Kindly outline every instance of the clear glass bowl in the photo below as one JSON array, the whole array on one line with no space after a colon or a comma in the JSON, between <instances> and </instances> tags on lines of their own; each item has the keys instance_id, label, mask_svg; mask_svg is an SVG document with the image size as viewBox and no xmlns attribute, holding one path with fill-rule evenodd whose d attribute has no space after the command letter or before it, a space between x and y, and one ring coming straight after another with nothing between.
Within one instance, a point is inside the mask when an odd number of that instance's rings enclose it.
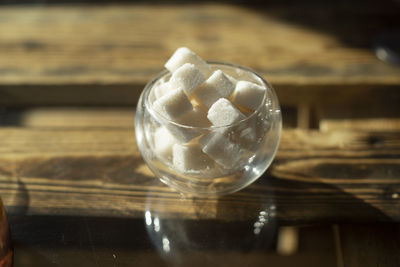
<instances>
[{"instance_id":1,"label":"clear glass bowl","mask_svg":"<svg viewBox=\"0 0 400 267\"><path fill-rule=\"evenodd\" d=\"M272 162L278 148L281 134L282 121L280 107L275 92L269 83L253 71L244 67L232 64L220 62L208 62L213 71L219 69L237 80L247 80L263 86L267 89L263 99L259 107L244 119L231 125L219 127L211 126L206 128L181 125L167 119L155 111L152 105L155 98L153 90L160 82L167 81L171 75L168 71L164 71L147 84L141 95L137 106L135 123L137 143L144 160L155 175L164 183L181 192L196 196L216 196L230 193L240 190L253 182L263 174ZM170 151L160 153L159 146L165 145L156 133L162 127L175 136L186 138L187 145L193 149L192 157L188 159L192 168L186 169L175 163ZM209 152L206 156L201 150Z\"/></svg>"}]
</instances>

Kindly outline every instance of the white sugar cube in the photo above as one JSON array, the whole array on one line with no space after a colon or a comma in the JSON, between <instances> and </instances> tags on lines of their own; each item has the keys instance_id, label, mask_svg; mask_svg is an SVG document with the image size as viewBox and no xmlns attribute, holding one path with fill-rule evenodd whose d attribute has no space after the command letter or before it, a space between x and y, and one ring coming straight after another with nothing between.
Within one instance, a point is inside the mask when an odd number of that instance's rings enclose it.
<instances>
[{"instance_id":1,"label":"white sugar cube","mask_svg":"<svg viewBox=\"0 0 400 267\"><path fill-rule=\"evenodd\" d=\"M239 81L236 86L235 89L233 96L233 100L235 104L244 107L248 109L253 110L257 109L263 100L266 89L263 87L254 83L246 81Z\"/></svg>"},{"instance_id":2,"label":"white sugar cube","mask_svg":"<svg viewBox=\"0 0 400 267\"><path fill-rule=\"evenodd\" d=\"M247 70L246 70L238 68L236 70L235 68L235 73L233 75L237 81L246 81L254 83L258 85L263 86L264 84L258 76Z\"/></svg>"},{"instance_id":3,"label":"white sugar cube","mask_svg":"<svg viewBox=\"0 0 400 267\"><path fill-rule=\"evenodd\" d=\"M233 83L229 79L221 70L217 70L199 87L194 90L193 94L197 101L201 104L208 108L215 102L220 98L228 98L233 92L235 87Z\"/></svg>"},{"instance_id":4,"label":"white sugar cube","mask_svg":"<svg viewBox=\"0 0 400 267\"><path fill-rule=\"evenodd\" d=\"M211 125L210 121L207 118L207 114L204 110L199 107L195 107L190 111L185 114L180 118L177 121L179 124L196 127L207 127Z\"/></svg>"},{"instance_id":5,"label":"white sugar cube","mask_svg":"<svg viewBox=\"0 0 400 267\"><path fill-rule=\"evenodd\" d=\"M251 150L256 146L258 145L257 140L257 133L256 129L252 127L248 127L241 131L238 137L237 143L243 148L250 150Z\"/></svg>"},{"instance_id":6,"label":"white sugar cube","mask_svg":"<svg viewBox=\"0 0 400 267\"><path fill-rule=\"evenodd\" d=\"M213 166L213 162L207 155L203 153L199 145L187 145L173 144L173 164L176 169L181 172L191 172L196 171L194 172L210 170Z\"/></svg>"},{"instance_id":7,"label":"white sugar cube","mask_svg":"<svg viewBox=\"0 0 400 267\"><path fill-rule=\"evenodd\" d=\"M182 116L186 113L192 110L192 106L191 103L182 89L177 89L169 92L164 95L156 100L153 104L154 109L159 113L166 117L168 119L175 120Z\"/></svg>"},{"instance_id":8,"label":"white sugar cube","mask_svg":"<svg viewBox=\"0 0 400 267\"><path fill-rule=\"evenodd\" d=\"M173 73L169 81L169 87L173 88L174 89L179 89L177 88L183 89L188 96L192 95L192 91L205 81L205 77L204 76L195 65L188 63L186 63L173 72Z\"/></svg>"},{"instance_id":9,"label":"white sugar cube","mask_svg":"<svg viewBox=\"0 0 400 267\"><path fill-rule=\"evenodd\" d=\"M208 112L207 117L212 123L215 126L223 126L230 125L245 118L245 115L238 110L230 101L224 98L221 98L215 102L210 108Z\"/></svg>"},{"instance_id":10,"label":"white sugar cube","mask_svg":"<svg viewBox=\"0 0 400 267\"><path fill-rule=\"evenodd\" d=\"M157 99L163 96L167 93L171 91L170 84L167 82L163 82L165 83L159 82L161 83L156 84L153 89L154 90L154 94L156 98Z\"/></svg>"},{"instance_id":11,"label":"white sugar cube","mask_svg":"<svg viewBox=\"0 0 400 267\"><path fill-rule=\"evenodd\" d=\"M213 159L219 164L225 168L230 169L235 167L239 167L238 163L240 162L243 152L240 147L236 144L230 141L227 137L222 134L217 132L214 132L210 134L203 137L199 140L203 152Z\"/></svg>"},{"instance_id":12,"label":"white sugar cube","mask_svg":"<svg viewBox=\"0 0 400 267\"><path fill-rule=\"evenodd\" d=\"M196 127L205 128L209 127L211 124L207 118L206 113L199 107L194 107L193 109L187 112L179 118L173 121L177 124L171 123L166 123L165 125L173 136L181 143L186 143L199 136L205 133L206 131L205 129L193 128L191 127Z\"/></svg>"},{"instance_id":13,"label":"white sugar cube","mask_svg":"<svg viewBox=\"0 0 400 267\"><path fill-rule=\"evenodd\" d=\"M231 136L233 141L238 144L242 148L251 151L255 151L257 150L265 135L268 131L270 126L270 122L266 113L262 111L248 118L245 123L242 123L238 125L233 129L235 133Z\"/></svg>"},{"instance_id":14,"label":"white sugar cube","mask_svg":"<svg viewBox=\"0 0 400 267\"><path fill-rule=\"evenodd\" d=\"M171 123L165 125L173 136L181 143L187 143L189 142L196 137L204 133L202 130L196 129L189 127L182 126Z\"/></svg>"},{"instance_id":15,"label":"white sugar cube","mask_svg":"<svg viewBox=\"0 0 400 267\"><path fill-rule=\"evenodd\" d=\"M174 72L180 67L186 63L190 63L195 65L202 73L205 77L209 77L211 74L211 70L207 63L193 52L189 49L185 47L182 47L177 49L170 59L166 62L165 66L170 72Z\"/></svg>"},{"instance_id":16,"label":"white sugar cube","mask_svg":"<svg viewBox=\"0 0 400 267\"><path fill-rule=\"evenodd\" d=\"M157 156L164 160L171 161L172 159L172 146L178 142L165 127L160 127L158 128L157 128L154 134L154 150Z\"/></svg>"},{"instance_id":17,"label":"white sugar cube","mask_svg":"<svg viewBox=\"0 0 400 267\"><path fill-rule=\"evenodd\" d=\"M236 85L238 81L238 80L231 76L227 74L225 74L226 76L231 82L235 87Z\"/></svg>"}]
</instances>

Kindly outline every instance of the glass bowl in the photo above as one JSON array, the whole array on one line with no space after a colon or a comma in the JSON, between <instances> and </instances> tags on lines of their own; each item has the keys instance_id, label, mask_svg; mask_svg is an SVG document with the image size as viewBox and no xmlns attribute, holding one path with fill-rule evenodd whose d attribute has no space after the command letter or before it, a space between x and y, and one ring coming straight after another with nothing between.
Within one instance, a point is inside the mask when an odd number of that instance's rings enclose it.
<instances>
[{"instance_id":1,"label":"glass bowl","mask_svg":"<svg viewBox=\"0 0 400 267\"><path fill-rule=\"evenodd\" d=\"M136 112L135 127L138 146L144 160L153 173L164 183L181 192L196 196L216 196L235 192L247 186L256 180L264 173L271 163L276 153L280 141L282 122L280 107L275 93L271 85L255 72L242 66L221 62L208 62L212 70L220 70L237 80L245 80L253 82L265 87L266 91L261 104L257 109L248 114L246 118L231 125L219 127L211 126L206 128L183 125L169 120L156 111L152 105L155 98L154 88L162 82L167 81L172 74L166 70L159 75L146 85L139 99ZM188 149L185 158L177 160L172 157L172 147L167 146L171 137L179 143L187 142L182 146ZM180 162L185 161L184 167Z\"/></svg>"}]
</instances>

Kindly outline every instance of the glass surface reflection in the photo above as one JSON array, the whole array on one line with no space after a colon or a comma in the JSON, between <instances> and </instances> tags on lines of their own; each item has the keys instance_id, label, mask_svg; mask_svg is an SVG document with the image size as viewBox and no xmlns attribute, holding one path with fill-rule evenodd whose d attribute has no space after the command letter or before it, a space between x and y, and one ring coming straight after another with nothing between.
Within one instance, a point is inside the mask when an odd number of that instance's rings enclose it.
<instances>
[{"instance_id":1,"label":"glass surface reflection","mask_svg":"<svg viewBox=\"0 0 400 267\"><path fill-rule=\"evenodd\" d=\"M257 203L263 203L251 218L239 216L241 207L237 207L238 216L228 216L228 212L219 210L225 208L224 204L229 196L221 198L209 199L203 199L180 196L181 206L188 206L194 213L185 218L186 215L169 212L165 208L165 199L152 198L149 193L146 203L146 209L144 216L146 231L155 249L169 266L187 266L191 263L200 261L205 266L213 266L216 262L221 267L221 257L232 255L248 255L253 252L263 253L275 246L276 236L276 206L271 199L260 199Z\"/></svg>"}]
</instances>

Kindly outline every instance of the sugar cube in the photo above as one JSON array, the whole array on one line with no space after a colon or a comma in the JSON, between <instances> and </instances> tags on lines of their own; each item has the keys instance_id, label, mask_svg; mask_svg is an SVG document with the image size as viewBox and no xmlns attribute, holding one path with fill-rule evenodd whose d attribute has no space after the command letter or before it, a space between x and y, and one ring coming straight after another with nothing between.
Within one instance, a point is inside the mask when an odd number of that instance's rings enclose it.
<instances>
[{"instance_id":1,"label":"sugar cube","mask_svg":"<svg viewBox=\"0 0 400 267\"><path fill-rule=\"evenodd\" d=\"M172 161L172 146L178 142L171 134L166 128L161 126L161 127L157 128L154 134L154 150L157 156L163 159L168 161Z\"/></svg>"},{"instance_id":2,"label":"sugar cube","mask_svg":"<svg viewBox=\"0 0 400 267\"><path fill-rule=\"evenodd\" d=\"M200 138L199 142L203 152L213 159L219 164L228 169L236 167L240 167L236 164L240 161L243 152L240 147L236 144L230 141L227 137L222 134L218 132L213 132Z\"/></svg>"},{"instance_id":3,"label":"sugar cube","mask_svg":"<svg viewBox=\"0 0 400 267\"><path fill-rule=\"evenodd\" d=\"M192 91L205 81L205 77L204 76L195 65L188 63L186 63L173 72L173 73L169 81L169 86L174 89L179 89L177 88L183 89L188 96L192 95Z\"/></svg>"},{"instance_id":4,"label":"sugar cube","mask_svg":"<svg viewBox=\"0 0 400 267\"><path fill-rule=\"evenodd\" d=\"M224 126L232 124L245 118L246 116L242 113L228 100L224 98L221 98L215 102L210 108L208 112L207 117L212 123L215 126Z\"/></svg>"},{"instance_id":5,"label":"sugar cube","mask_svg":"<svg viewBox=\"0 0 400 267\"><path fill-rule=\"evenodd\" d=\"M256 129L252 127L248 127L248 128L243 129L239 134L238 138L235 140L241 147L249 150L253 150L254 146L256 146L258 145L257 140L257 133Z\"/></svg>"},{"instance_id":6,"label":"sugar cube","mask_svg":"<svg viewBox=\"0 0 400 267\"><path fill-rule=\"evenodd\" d=\"M238 80L231 76L232 75L225 74L226 76L231 82L235 87L236 85L238 81Z\"/></svg>"},{"instance_id":7,"label":"sugar cube","mask_svg":"<svg viewBox=\"0 0 400 267\"><path fill-rule=\"evenodd\" d=\"M263 86L264 84L259 77L252 73L247 70L241 69L239 68L235 70L234 76L237 80L238 81L246 81L250 82Z\"/></svg>"},{"instance_id":8,"label":"sugar cube","mask_svg":"<svg viewBox=\"0 0 400 267\"><path fill-rule=\"evenodd\" d=\"M171 91L171 88L169 82L165 82L163 83L159 83L155 85L153 91L154 89L154 94L156 98L157 99L163 96L167 93Z\"/></svg>"},{"instance_id":9,"label":"sugar cube","mask_svg":"<svg viewBox=\"0 0 400 267\"><path fill-rule=\"evenodd\" d=\"M200 127L207 127L211 125L210 121L207 118L207 114L204 110L199 107L194 107L193 109L185 114L180 118L176 121L180 124L189 126Z\"/></svg>"},{"instance_id":10,"label":"sugar cube","mask_svg":"<svg viewBox=\"0 0 400 267\"><path fill-rule=\"evenodd\" d=\"M263 87L254 83L246 81L239 81L236 86L235 89L233 96L233 101L236 105L244 107L253 110L257 109L263 100L266 89Z\"/></svg>"},{"instance_id":11,"label":"sugar cube","mask_svg":"<svg viewBox=\"0 0 400 267\"><path fill-rule=\"evenodd\" d=\"M202 151L198 144L184 145L178 144L174 144L172 149L173 151L173 164L176 169L182 172L205 171L211 169L213 165L213 161L205 154Z\"/></svg>"},{"instance_id":12,"label":"sugar cube","mask_svg":"<svg viewBox=\"0 0 400 267\"><path fill-rule=\"evenodd\" d=\"M235 87L233 83L229 79L221 70L216 70L202 85L198 87L194 90L193 95L199 103L203 105L208 108L210 108L212 104L220 98L228 98L233 92Z\"/></svg>"},{"instance_id":13,"label":"sugar cube","mask_svg":"<svg viewBox=\"0 0 400 267\"><path fill-rule=\"evenodd\" d=\"M182 89L177 89L171 91L154 101L153 106L155 110L164 116L168 119L175 120L182 116L186 113L192 110L192 106L191 103Z\"/></svg>"},{"instance_id":14,"label":"sugar cube","mask_svg":"<svg viewBox=\"0 0 400 267\"><path fill-rule=\"evenodd\" d=\"M178 68L186 63L190 63L195 65L201 72L205 77L209 77L211 73L211 70L207 63L193 52L189 49L185 47L182 47L177 49L170 59L166 62L165 67L171 72L175 72Z\"/></svg>"},{"instance_id":15,"label":"sugar cube","mask_svg":"<svg viewBox=\"0 0 400 267\"><path fill-rule=\"evenodd\" d=\"M174 121L176 123L165 123L165 125L173 136L182 143L186 143L190 141L196 137L202 135L206 131L198 128L191 128L194 127L201 127L206 128L211 124L207 118L206 113L199 107L193 107L193 109L187 112L180 117Z\"/></svg>"},{"instance_id":16,"label":"sugar cube","mask_svg":"<svg viewBox=\"0 0 400 267\"><path fill-rule=\"evenodd\" d=\"M233 142L237 143L241 148L251 151L255 151L257 150L265 135L269 131L270 125L270 121L268 117L267 111L262 110L258 113L251 116L245 121L247 122L237 125L233 128L234 133L231 137Z\"/></svg>"},{"instance_id":17,"label":"sugar cube","mask_svg":"<svg viewBox=\"0 0 400 267\"><path fill-rule=\"evenodd\" d=\"M170 132L179 142L184 143L185 143L189 142L196 137L201 135L204 133L200 130L189 127L184 127L171 123L169 123L164 126L170 131Z\"/></svg>"}]
</instances>

